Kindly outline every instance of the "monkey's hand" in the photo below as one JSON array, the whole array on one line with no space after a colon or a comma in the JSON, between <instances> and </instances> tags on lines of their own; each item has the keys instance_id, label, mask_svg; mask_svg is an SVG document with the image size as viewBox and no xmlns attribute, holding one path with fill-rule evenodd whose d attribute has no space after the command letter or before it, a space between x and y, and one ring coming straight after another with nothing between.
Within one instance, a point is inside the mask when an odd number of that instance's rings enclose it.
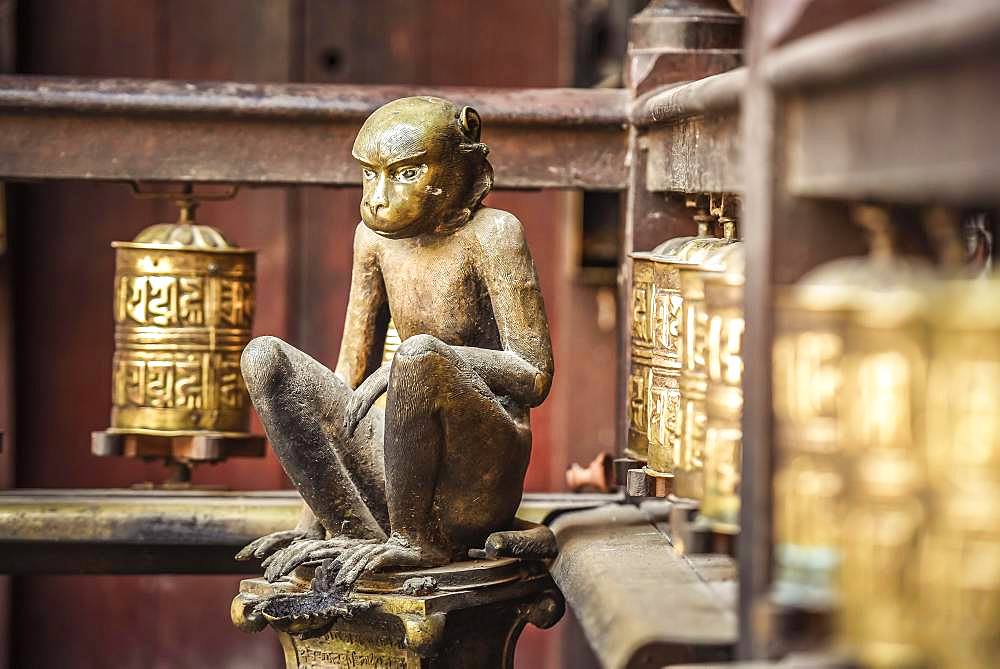
<instances>
[{"instance_id":1,"label":"monkey's hand","mask_svg":"<svg viewBox=\"0 0 1000 669\"><path fill-rule=\"evenodd\" d=\"M539 405L547 395L551 380L551 375L542 372L518 354L510 351L456 346L454 348L475 370L494 393L508 396L525 406L532 407Z\"/></svg>"},{"instance_id":2,"label":"monkey's hand","mask_svg":"<svg viewBox=\"0 0 1000 669\"><path fill-rule=\"evenodd\" d=\"M321 526L317 525L309 527L297 527L293 529L271 533L255 540L242 549L235 557L236 560L244 561L253 558L261 559L269 556L273 553L296 541L307 539L321 539L325 533Z\"/></svg>"},{"instance_id":3,"label":"monkey's hand","mask_svg":"<svg viewBox=\"0 0 1000 669\"><path fill-rule=\"evenodd\" d=\"M308 562L314 562L338 557L345 551L356 547L375 543L375 539L361 539L339 536L328 539L305 539L294 542L285 548L272 554L262 564L265 569L265 577L270 583L291 572L297 567Z\"/></svg>"},{"instance_id":4,"label":"monkey's hand","mask_svg":"<svg viewBox=\"0 0 1000 669\"><path fill-rule=\"evenodd\" d=\"M353 392L345 412L343 428L346 437L352 436L357 426L369 411L374 403L388 388L390 365L385 365L377 370L364 380Z\"/></svg>"}]
</instances>

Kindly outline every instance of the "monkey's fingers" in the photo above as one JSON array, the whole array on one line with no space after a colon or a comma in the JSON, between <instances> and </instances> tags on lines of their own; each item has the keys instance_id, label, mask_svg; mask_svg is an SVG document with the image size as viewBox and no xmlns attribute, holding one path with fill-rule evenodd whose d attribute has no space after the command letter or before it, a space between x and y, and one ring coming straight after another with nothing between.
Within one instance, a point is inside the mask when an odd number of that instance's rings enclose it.
<instances>
[{"instance_id":1,"label":"monkey's fingers","mask_svg":"<svg viewBox=\"0 0 1000 669\"><path fill-rule=\"evenodd\" d=\"M359 539L347 537L336 537L325 541L311 551L308 556L306 562L312 562L338 558L347 551L362 545L371 545L379 543L374 539Z\"/></svg>"},{"instance_id":2,"label":"monkey's fingers","mask_svg":"<svg viewBox=\"0 0 1000 669\"><path fill-rule=\"evenodd\" d=\"M314 550L307 556L303 563L307 563L318 562L339 557L347 547L328 547Z\"/></svg>"},{"instance_id":3,"label":"monkey's fingers","mask_svg":"<svg viewBox=\"0 0 1000 669\"><path fill-rule=\"evenodd\" d=\"M287 552L296 546L298 546L303 542L293 542L291 545L274 552L261 562L261 566L265 568L283 560L287 557ZM313 540L306 540L311 542Z\"/></svg>"},{"instance_id":4,"label":"monkey's fingers","mask_svg":"<svg viewBox=\"0 0 1000 669\"><path fill-rule=\"evenodd\" d=\"M340 561L340 568L334 582L336 588L350 588L364 571L368 563L377 556L389 549L386 544L364 545L353 551L349 555L345 553L342 557L335 561L335 565Z\"/></svg>"},{"instance_id":5,"label":"monkey's fingers","mask_svg":"<svg viewBox=\"0 0 1000 669\"><path fill-rule=\"evenodd\" d=\"M284 545L292 542L300 533L296 530L288 530L273 533L266 535L255 540L242 549L235 557L236 560L247 560L252 557L261 558L271 553Z\"/></svg>"},{"instance_id":6,"label":"monkey's fingers","mask_svg":"<svg viewBox=\"0 0 1000 669\"><path fill-rule=\"evenodd\" d=\"M262 538L263 540L261 544L254 553L255 557L259 558L263 558L291 544L302 537L302 532L297 529L277 532Z\"/></svg>"},{"instance_id":7,"label":"monkey's fingers","mask_svg":"<svg viewBox=\"0 0 1000 669\"><path fill-rule=\"evenodd\" d=\"M270 561L265 562L265 578L272 582L285 575L301 563L311 550L322 544L322 540L303 540L294 543L290 546L273 555Z\"/></svg>"},{"instance_id":8,"label":"monkey's fingers","mask_svg":"<svg viewBox=\"0 0 1000 669\"><path fill-rule=\"evenodd\" d=\"M353 436L357 426L363 416L362 409L362 403L356 392L351 399L346 410L343 427L345 435L348 437Z\"/></svg>"}]
</instances>

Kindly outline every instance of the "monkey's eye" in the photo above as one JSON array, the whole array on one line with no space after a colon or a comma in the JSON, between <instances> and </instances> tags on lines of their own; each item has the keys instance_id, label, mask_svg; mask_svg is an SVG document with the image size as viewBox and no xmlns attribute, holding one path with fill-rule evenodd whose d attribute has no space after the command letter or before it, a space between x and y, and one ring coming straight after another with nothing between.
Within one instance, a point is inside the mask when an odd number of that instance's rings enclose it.
<instances>
[{"instance_id":1,"label":"monkey's eye","mask_svg":"<svg viewBox=\"0 0 1000 669\"><path fill-rule=\"evenodd\" d=\"M421 167L410 166L399 169L396 173L395 177L396 181L403 183L410 183L415 181L421 174Z\"/></svg>"},{"instance_id":2,"label":"monkey's eye","mask_svg":"<svg viewBox=\"0 0 1000 669\"><path fill-rule=\"evenodd\" d=\"M372 180L377 176L374 170L367 168L362 168L363 176L365 180Z\"/></svg>"}]
</instances>

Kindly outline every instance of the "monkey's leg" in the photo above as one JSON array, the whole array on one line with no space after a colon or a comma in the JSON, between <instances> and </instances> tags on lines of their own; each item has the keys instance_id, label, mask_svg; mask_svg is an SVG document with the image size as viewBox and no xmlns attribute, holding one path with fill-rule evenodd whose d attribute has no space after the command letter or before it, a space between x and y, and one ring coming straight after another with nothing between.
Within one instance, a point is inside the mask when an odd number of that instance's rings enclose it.
<instances>
[{"instance_id":1,"label":"monkey's leg","mask_svg":"<svg viewBox=\"0 0 1000 669\"><path fill-rule=\"evenodd\" d=\"M388 504L392 532L414 543L436 544L452 553L464 554L466 543L480 545L488 532L509 528L520 499L530 448L528 428L515 422L474 369L454 349L430 335L409 337L398 350L390 376L386 416L385 453Z\"/></svg>"},{"instance_id":2,"label":"monkey's leg","mask_svg":"<svg viewBox=\"0 0 1000 669\"><path fill-rule=\"evenodd\" d=\"M332 533L361 538L384 539L388 528L388 515L385 494L384 464L381 444L383 413L376 407L361 421L351 438L343 438L344 411L351 395L351 389L330 370L307 355L275 337L260 337L251 341L242 354L241 366L251 399L261 419L273 448L286 473L322 525Z\"/></svg>"},{"instance_id":3,"label":"monkey's leg","mask_svg":"<svg viewBox=\"0 0 1000 669\"><path fill-rule=\"evenodd\" d=\"M395 567L437 566L466 556L470 547L481 547L489 533L511 529L522 491L530 450L530 434L526 422L514 419L468 362L452 348L432 336L420 335L406 339L394 357L389 383L385 432L385 459L391 535L386 543L354 547L341 553L336 562L340 568L335 581L337 586L349 586L361 573Z\"/></svg>"}]
</instances>

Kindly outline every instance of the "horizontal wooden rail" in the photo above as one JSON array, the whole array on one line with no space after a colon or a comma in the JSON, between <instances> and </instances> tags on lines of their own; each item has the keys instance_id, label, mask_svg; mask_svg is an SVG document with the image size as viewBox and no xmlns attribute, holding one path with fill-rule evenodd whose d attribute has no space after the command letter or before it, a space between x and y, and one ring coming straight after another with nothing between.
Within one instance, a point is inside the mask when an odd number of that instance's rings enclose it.
<instances>
[{"instance_id":1,"label":"horizontal wooden rail","mask_svg":"<svg viewBox=\"0 0 1000 669\"><path fill-rule=\"evenodd\" d=\"M484 119L484 140L490 147L498 188L570 187L601 190L624 189L627 94L621 89L493 89L281 84L268 85L108 79L91 80L8 76L0 77L0 179L64 179L215 182L265 184L358 185L359 170L349 151L362 120L382 103L407 95L437 95L476 107Z\"/></svg>"},{"instance_id":2,"label":"horizontal wooden rail","mask_svg":"<svg viewBox=\"0 0 1000 669\"><path fill-rule=\"evenodd\" d=\"M890 78L896 70L963 61L980 52L995 53L1000 35L1000 3L964 0L955 2L926 3L922 2L907 3L869 14L792 42L768 54L760 65L767 78L776 89L831 87L873 76L881 79Z\"/></svg>"},{"instance_id":3,"label":"horizontal wooden rail","mask_svg":"<svg viewBox=\"0 0 1000 669\"><path fill-rule=\"evenodd\" d=\"M794 196L837 199L868 199L910 204L990 205L1000 202L1000 128L995 120L999 99L997 83L1000 79L1000 3L951 2L947 3L908 3L874 13L790 43L763 58L762 69L776 92L776 128L787 150L783 162L788 192Z\"/></svg>"}]
</instances>

